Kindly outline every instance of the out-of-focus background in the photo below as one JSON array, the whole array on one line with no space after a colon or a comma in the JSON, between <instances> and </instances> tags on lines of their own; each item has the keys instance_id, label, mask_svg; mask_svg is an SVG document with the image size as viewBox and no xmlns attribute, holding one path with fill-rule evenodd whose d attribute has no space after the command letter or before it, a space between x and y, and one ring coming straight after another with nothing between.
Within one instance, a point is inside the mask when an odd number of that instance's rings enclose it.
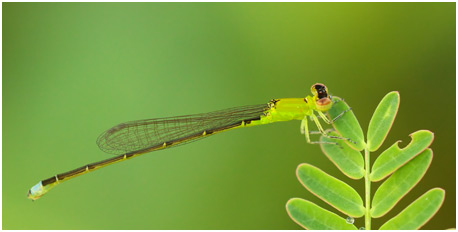
<instances>
[{"instance_id":1,"label":"out-of-focus background","mask_svg":"<svg viewBox=\"0 0 458 232\"><path fill-rule=\"evenodd\" d=\"M456 226L455 76L455 3L12 3L3 3L3 104L2 195L3 229L301 229L286 215L285 202L294 196L308 199L346 218L303 188L296 178L295 169L301 163L310 163L350 184L363 194L363 180L349 180L323 155L318 145L308 145L299 130L299 120L225 132L188 145L153 153L82 176L62 184L34 203L25 197L28 189L41 180L89 163L112 157L99 150L95 142L98 135L116 124L132 120L207 112L236 106L265 103L273 98L302 97L310 93L310 86L317 82L325 83L332 94L342 97L350 103L365 132L375 107L386 93L397 89L401 96L400 110L386 142L372 159L399 139L402 147L409 143L409 134L421 129L429 129L435 133L433 162L424 178L388 215L372 221L374 229L398 213L415 199L435 186L446 189L446 199L440 211L423 229L444 229ZM363 226L363 219L356 219L355 226Z\"/></svg>"}]
</instances>

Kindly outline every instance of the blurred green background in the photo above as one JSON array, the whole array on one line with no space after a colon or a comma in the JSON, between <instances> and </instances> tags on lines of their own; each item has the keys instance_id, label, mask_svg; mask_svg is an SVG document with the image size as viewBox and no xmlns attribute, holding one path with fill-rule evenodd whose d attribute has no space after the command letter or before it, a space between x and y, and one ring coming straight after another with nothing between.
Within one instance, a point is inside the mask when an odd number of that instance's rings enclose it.
<instances>
[{"instance_id":1,"label":"blurred green background","mask_svg":"<svg viewBox=\"0 0 458 232\"><path fill-rule=\"evenodd\" d=\"M420 129L429 129L435 133L433 163L423 179L387 216L373 220L373 227L377 228L429 189L440 186L446 190L446 199L442 208L423 229L442 229L455 227L456 210L455 101L455 3L14 3L3 3L3 118L2 193L3 229L301 229L287 215L284 204L291 196L308 199L345 217L303 188L296 178L295 169L302 162L310 163L352 185L362 194L364 189L363 181L349 180L321 153L319 146L307 144L299 131L300 121L287 122L226 132L189 145L153 153L76 178L57 187L38 201L32 202L26 198L27 190L41 180L83 165L111 157L98 149L94 141L100 133L119 123L132 120L207 112L236 106L265 103L273 98L290 97L303 97L309 93L310 86L317 82L325 83L333 94L344 98L352 107L365 132L373 111L383 96L390 91L398 90L401 96L400 110L393 127L380 152L398 140L403 140L402 146L409 144L409 134ZM355 226L363 226L363 219L356 219Z\"/></svg>"}]
</instances>

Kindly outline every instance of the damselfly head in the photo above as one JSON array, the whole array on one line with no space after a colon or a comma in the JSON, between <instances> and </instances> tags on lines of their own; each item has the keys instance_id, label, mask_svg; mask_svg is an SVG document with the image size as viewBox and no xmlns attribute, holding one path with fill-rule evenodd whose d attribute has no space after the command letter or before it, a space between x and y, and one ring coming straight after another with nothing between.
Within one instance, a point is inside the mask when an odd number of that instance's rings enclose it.
<instances>
[{"instance_id":1,"label":"damselfly head","mask_svg":"<svg viewBox=\"0 0 458 232\"><path fill-rule=\"evenodd\" d=\"M323 84L319 83L315 83L317 84L312 85L311 90L312 94L319 99L328 98L328 92L327 87Z\"/></svg>"},{"instance_id":2,"label":"damselfly head","mask_svg":"<svg viewBox=\"0 0 458 232\"><path fill-rule=\"evenodd\" d=\"M329 110L331 108L332 104L332 102L328 93L327 87L323 84L319 83L315 83L317 84L312 85L311 90L314 96L314 99L316 99L315 103L317 110L324 112Z\"/></svg>"}]
</instances>

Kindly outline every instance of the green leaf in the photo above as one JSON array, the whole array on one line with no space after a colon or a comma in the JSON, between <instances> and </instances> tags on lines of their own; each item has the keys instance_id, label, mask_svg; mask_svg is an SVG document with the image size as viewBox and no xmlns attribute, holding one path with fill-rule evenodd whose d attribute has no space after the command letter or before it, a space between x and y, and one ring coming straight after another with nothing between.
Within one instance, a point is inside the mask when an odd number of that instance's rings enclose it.
<instances>
[{"instance_id":1,"label":"green leaf","mask_svg":"<svg viewBox=\"0 0 458 232\"><path fill-rule=\"evenodd\" d=\"M346 141L347 144L352 148L359 151L363 150L366 146L364 139L364 135L361 127L352 110L349 110L343 114L340 118L333 122L333 126L340 135L342 137L351 139L354 143ZM332 120L350 107L342 100L338 97L334 96L333 99L338 99L336 101L328 112L328 113Z\"/></svg>"},{"instance_id":2,"label":"green leaf","mask_svg":"<svg viewBox=\"0 0 458 232\"><path fill-rule=\"evenodd\" d=\"M432 160L432 149L428 149L400 168L379 187L375 193L372 204L371 213L371 217L376 218L381 217L391 210L397 203L403 197L419 182L426 172Z\"/></svg>"},{"instance_id":3,"label":"green leaf","mask_svg":"<svg viewBox=\"0 0 458 232\"><path fill-rule=\"evenodd\" d=\"M315 230L356 230L357 228L352 224L347 224L345 219L341 217L334 213L322 208L311 202L301 199L297 198L293 198L288 201L286 205L286 209L291 219L301 226L306 229Z\"/></svg>"},{"instance_id":4,"label":"green leaf","mask_svg":"<svg viewBox=\"0 0 458 232\"><path fill-rule=\"evenodd\" d=\"M388 221L380 227L380 230L414 230L418 229L429 221L434 215L438 211L442 204L445 196L445 190L438 188L434 188L424 194L412 203L399 214Z\"/></svg>"},{"instance_id":5,"label":"green leaf","mask_svg":"<svg viewBox=\"0 0 458 232\"><path fill-rule=\"evenodd\" d=\"M399 108L400 98L399 94L396 90L387 94L382 100L377 107L370 121L368 129L367 138L367 146L370 152L376 151L381 145L385 139L393 123Z\"/></svg>"},{"instance_id":6,"label":"green leaf","mask_svg":"<svg viewBox=\"0 0 458 232\"><path fill-rule=\"evenodd\" d=\"M398 145L399 141L394 144L389 148L382 153L375 161L372 168L372 172L370 176L371 180L375 182L383 179L392 173L403 165L410 160L430 146L434 138L434 134L432 132L425 130L420 130L409 135L412 139L409 145L402 149L400 149Z\"/></svg>"},{"instance_id":7,"label":"green leaf","mask_svg":"<svg viewBox=\"0 0 458 232\"><path fill-rule=\"evenodd\" d=\"M352 217L360 217L364 215L364 208L362 199L354 189L347 184L331 176L319 169L309 164L300 164L297 169L297 176L299 180L303 185L306 188L312 193L338 210Z\"/></svg>"},{"instance_id":8,"label":"green leaf","mask_svg":"<svg viewBox=\"0 0 458 232\"><path fill-rule=\"evenodd\" d=\"M321 143L321 147L322 151L344 174L353 179L360 179L365 175L364 166L364 162L363 157L361 153L349 147L343 140L331 139L321 135L320 141L329 142L337 142L339 145ZM335 136L339 136L336 132L332 132L326 131L329 135Z\"/></svg>"}]
</instances>

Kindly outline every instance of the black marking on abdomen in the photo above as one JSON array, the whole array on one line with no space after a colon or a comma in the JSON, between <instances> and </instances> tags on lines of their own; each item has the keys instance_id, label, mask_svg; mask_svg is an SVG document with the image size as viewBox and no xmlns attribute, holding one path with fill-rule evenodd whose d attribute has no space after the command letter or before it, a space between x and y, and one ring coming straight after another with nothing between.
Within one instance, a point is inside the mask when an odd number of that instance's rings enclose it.
<instances>
[{"instance_id":1,"label":"black marking on abdomen","mask_svg":"<svg viewBox=\"0 0 458 232\"><path fill-rule=\"evenodd\" d=\"M120 160L124 159L124 154L122 155L116 156L116 157L104 160L87 165L89 170L95 169L95 168L106 165L107 164L113 163Z\"/></svg>"},{"instance_id":2,"label":"black marking on abdomen","mask_svg":"<svg viewBox=\"0 0 458 232\"><path fill-rule=\"evenodd\" d=\"M86 171L86 166L85 166L78 168L64 173L58 174L57 177L58 180L62 180L68 177L69 177L82 173Z\"/></svg>"},{"instance_id":3,"label":"black marking on abdomen","mask_svg":"<svg viewBox=\"0 0 458 232\"><path fill-rule=\"evenodd\" d=\"M189 136L169 141L159 144L143 149L134 151L111 158L103 160L98 162L92 163L64 173L62 173L47 179L41 181L43 186L55 183L59 180L63 180L85 172L94 170L100 167L117 162L122 160L131 158L137 155L157 150L159 150L191 140L196 139L194 138L204 137L203 132L201 132ZM244 125L249 124L253 121L261 120L261 116L233 123L232 124L210 130L205 130L205 135L209 135Z\"/></svg>"},{"instance_id":4,"label":"black marking on abdomen","mask_svg":"<svg viewBox=\"0 0 458 232\"><path fill-rule=\"evenodd\" d=\"M260 116L258 117L246 120L244 121L248 124L249 124L253 121L257 121L261 120L261 117Z\"/></svg>"},{"instance_id":5,"label":"black marking on abdomen","mask_svg":"<svg viewBox=\"0 0 458 232\"><path fill-rule=\"evenodd\" d=\"M41 181L43 186L45 186L56 182L57 181L56 176L54 176L52 177Z\"/></svg>"},{"instance_id":6,"label":"black marking on abdomen","mask_svg":"<svg viewBox=\"0 0 458 232\"><path fill-rule=\"evenodd\" d=\"M136 154L134 153L126 153L128 154L124 154L126 155L126 159L128 159L134 156Z\"/></svg>"},{"instance_id":7,"label":"black marking on abdomen","mask_svg":"<svg viewBox=\"0 0 458 232\"><path fill-rule=\"evenodd\" d=\"M258 117L256 118L249 119L244 121L246 125L247 124L251 124L253 120L254 121L258 121L262 119L259 117Z\"/></svg>"}]
</instances>

